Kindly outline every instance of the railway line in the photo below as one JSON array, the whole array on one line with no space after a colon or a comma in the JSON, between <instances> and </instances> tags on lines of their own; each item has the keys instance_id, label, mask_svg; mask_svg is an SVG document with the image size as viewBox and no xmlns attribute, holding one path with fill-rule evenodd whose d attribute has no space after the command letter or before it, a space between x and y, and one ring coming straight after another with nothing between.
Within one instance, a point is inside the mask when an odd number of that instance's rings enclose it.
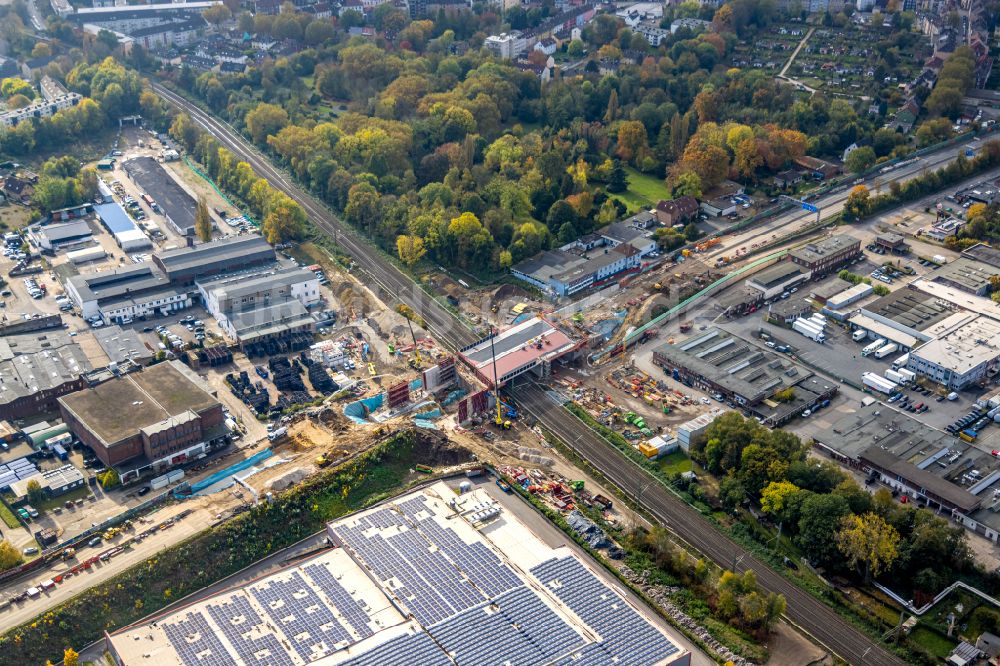
<instances>
[{"instance_id":1,"label":"railway line","mask_svg":"<svg viewBox=\"0 0 1000 666\"><path fill-rule=\"evenodd\" d=\"M632 496L666 527L711 559L725 567L752 568L766 590L783 594L787 601L786 618L847 663L880 666L900 665L904 662L873 641L821 602L783 577L712 526L700 515L547 395L544 388L531 381L514 386L513 393L523 408L628 495ZM329 209L291 181L233 128L167 88L154 83L153 87L164 99L188 113L192 119L277 188L281 189L303 207L315 225L330 235L351 254L369 285L385 303L403 302L425 319L427 330L441 342L456 351L475 341L477 337L459 318L424 292L375 248L359 237L336 217Z\"/></svg>"}]
</instances>

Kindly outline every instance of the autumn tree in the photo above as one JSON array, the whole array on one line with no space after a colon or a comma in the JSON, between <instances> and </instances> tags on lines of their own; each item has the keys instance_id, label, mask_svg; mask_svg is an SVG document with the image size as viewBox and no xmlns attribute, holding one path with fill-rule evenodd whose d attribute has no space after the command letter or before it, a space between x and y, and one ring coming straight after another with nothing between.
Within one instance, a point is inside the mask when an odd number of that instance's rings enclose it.
<instances>
[{"instance_id":1,"label":"autumn tree","mask_svg":"<svg viewBox=\"0 0 1000 666\"><path fill-rule=\"evenodd\" d=\"M0 542L0 571L5 571L23 563L23 556L7 539Z\"/></svg>"},{"instance_id":2,"label":"autumn tree","mask_svg":"<svg viewBox=\"0 0 1000 666\"><path fill-rule=\"evenodd\" d=\"M64 650L63 666L78 666L79 662L79 656L77 652L71 647L66 647Z\"/></svg>"},{"instance_id":3,"label":"autumn tree","mask_svg":"<svg viewBox=\"0 0 1000 666\"><path fill-rule=\"evenodd\" d=\"M418 236L408 235L399 235L396 240L397 251L399 258L407 267L411 269L425 256L426 252L422 238Z\"/></svg>"},{"instance_id":4,"label":"autumn tree","mask_svg":"<svg viewBox=\"0 0 1000 666\"><path fill-rule=\"evenodd\" d=\"M246 115L245 122L248 130L254 142L260 145L265 144L268 137L277 133L289 123L289 117L284 108L273 104L263 103L258 105Z\"/></svg>"},{"instance_id":5,"label":"autumn tree","mask_svg":"<svg viewBox=\"0 0 1000 666\"><path fill-rule=\"evenodd\" d=\"M40 484L37 480L33 479L28 482L26 487L28 499L33 503L38 504L42 502L45 498L45 494Z\"/></svg>"},{"instance_id":6,"label":"autumn tree","mask_svg":"<svg viewBox=\"0 0 1000 666\"><path fill-rule=\"evenodd\" d=\"M230 9L224 4L220 3L212 6L202 12L204 19L218 29L221 24L229 20L232 16Z\"/></svg>"},{"instance_id":7,"label":"autumn tree","mask_svg":"<svg viewBox=\"0 0 1000 666\"><path fill-rule=\"evenodd\" d=\"M213 225L211 217L205 197L201 196L198 201L195 213L195 231L199 239L204 242L208 242L212 239Z\"/></svg>"},{"instance_id":8,"label":"autumn tree","mask_svg":"<svg viewBox=\"0 0 1000 666\"><path fill-rule=\"evenodd\" d=\"M618 147L617 154L621 159L636 166L648 151L648 142L646 130L643 124L638 121L625 121L619 124L617 136Z\"/></svg>"},{"instance_id":9,"label":"autumn tree","mask_svg":"<svg viewBox=\"0 0 1000 666\"><path fill-rule=\"evenodd\" d=\"M839 550L848 560L849 566L860 570L864 576L865 584L869 583L873 576L877 576L890 568L898 557L897 544L900 538L899 532L878 514L869 512L860 516L852 514L844 518L836 535L836 542Z\"/></svg>"},{"instance_id":10,"label":"autumn tree","mask_svg":"<svg viewBox=\"0 0 1000 666\"><path fill-rule=\"evenodd\" d=\"M844 205L842 216L845 221L850 222L858 221L867 215L871 210L871 198L868 188L862 184L858 184L852 188Z\"/></svg>"},{"instance_id":11,"label":"autumn tree","mask_svg":"<svg viewBox=\"0 0 1000 666\"><path fill-rule=\"evenodd\" d=\"M876 160L876 155L872 146L862 146L853 150L849 153L845 162L845 167L851 172L857 174L861 173L865 171L875 164Z\"/></svg>"}]
</instances>

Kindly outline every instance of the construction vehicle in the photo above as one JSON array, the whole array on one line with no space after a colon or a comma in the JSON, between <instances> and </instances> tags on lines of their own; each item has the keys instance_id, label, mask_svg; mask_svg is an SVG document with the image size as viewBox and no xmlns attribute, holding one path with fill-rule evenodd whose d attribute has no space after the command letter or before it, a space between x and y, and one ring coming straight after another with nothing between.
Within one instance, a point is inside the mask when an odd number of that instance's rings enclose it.
<instances>
[{"instance_id":1,"label":"construction vehicle","mask_svg":"<svg viewBox=\"0 0 1000 666\"><path fill-rule=\"evenodd\" d=\"M62 560L70 560L76 558L76 548L70 547L64 550L62 554Z\"/></svg>"},{"instance_id":2,"label":"construction vehicle","mask_svg":"<svg viewBox=\"0 0 1000 666\"><path fill-rule=\"evenodd\" d=\"M419 369L421 362L420 354L419 350L419 346L415 337L412 326L412 322L407 318L407 322L413 343L414 349L414 360L415 364L410 365L415 369Z\"/></svg>"},{"instance_id":3,"label":"construction vehicle","mask_svg":"<svg viewBox=\"0 0 1000 666\"><path fill-rule=\"evenodd\" d=\"M685 333L689 332L692 328L692 322L688 321L684 321L686 322L681 322L680 327L680 332Z\"/></svg>"},{"instance_id":4,"label":"construction vehicle","mask_svg":"<svg viewBox=\"0 0 1000 666\"><path fill-rule=\"evenodd\" d=\"M502 479L497 477L496 484L503 492L508 493L508 494L512 492L512 489L509 483Z\"/></svg>"},{"instance_id":5,"label":"construction vehicle","mask_svg":"<svg viewBox=\"0 0 1000 666\"><path fill-rule=\"evenodd\" d=\"M374 377L377 373L374 363L369 362L367 365L367 368L370 376Z\"/></svg>"},{"instance_id":6,"label":"construction vehicle","mask_svg":"<svg viewBox=\"0 0 1000 666\"><path fill-rule=\"evenodd\" d=\"M328 457L324 452L315 459L315 463L318 467L322 468L327 466L332 463L332 459Z\"/></svg>"},{"instance_id":7,"label":"construction vehicle","mask_svg":"<svg viewBox=\"0 0 1000 666\"><path fill-rule=\"evenodd\" d=\"M505 402L501 401L501 405L505 411L505 416L512 419L516 419L518 417L518 413L514 407L509 404Z\"/></svg>"},{"instance_id":8,"label":"construction vehicle","mask_svg":"<svg viewBox=\"0 0 1000 666\"><path fill-rule=\"evenodd\" d=\"M272 442L276 441L283 438L287 435L288 428L283 426L272 431L268 433L268 440Z\"/></svg>"}]
</instances>

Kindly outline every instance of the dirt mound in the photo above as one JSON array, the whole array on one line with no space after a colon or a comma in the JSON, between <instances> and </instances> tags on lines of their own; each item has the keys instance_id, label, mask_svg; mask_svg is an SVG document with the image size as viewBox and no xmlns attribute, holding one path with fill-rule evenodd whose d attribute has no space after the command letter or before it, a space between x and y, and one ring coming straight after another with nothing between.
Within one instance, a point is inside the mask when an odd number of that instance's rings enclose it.
<instances>
[{"instance_id":1,"label":"dirt mound","mask_svg":"<svg viewBox=\"0 0 1000 666\"><path fill-rule=\"evenodd\" d=\"M367 315L372 309L368 298L366 294L352 283L348 281L344 281L333 288L333 292L336 299L344 309L353 309L355 315Z\"/></svg>"},{"instance_id":2,"label":"dirt mound","mask_svg":"<svg viewBox=\"0 0 1000 666\"><path fill-rule=\"evenodd\" d=\"M472 456L469 450L453 442L443 433L420 428L409 430L413 457L424 464L441 466L456 465L471 462Z\"/></svg>"},{"instance_id":3,"label":"dirt mound","mask_svg":"<svg viewBox=\"0 0 1000 666\"><path fill-rule=\"evenodd\" d=\"M512 300L516 299L524 301L530 301L534 297L526 290L518 285L505 284L497 288L490 297L490 305L499 305L508 300Z\"/></svg>"}]
</instances>

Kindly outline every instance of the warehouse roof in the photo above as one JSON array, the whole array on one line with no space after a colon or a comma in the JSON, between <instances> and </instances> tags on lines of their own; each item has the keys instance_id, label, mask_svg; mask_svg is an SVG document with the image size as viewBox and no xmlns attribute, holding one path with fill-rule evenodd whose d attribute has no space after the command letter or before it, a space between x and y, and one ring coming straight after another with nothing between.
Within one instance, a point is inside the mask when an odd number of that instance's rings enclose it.
<instances>
[{"instance_id":1,"label":"warehouse roof","mask_svg":"<svg viewBox=\"0 0 1000 666\"><path fill-rule=\"evenodd\" d=\"M872 464L905 480L909 484L925 490L966 513L978 508L981 502L980 498L972 494L963 488L945 479L905 461L882 449L877 446L871 446L860 455L861 460Z\"/></svg>"},{"instance_id":2,"label":"warehouse roof","mask_svg":"<svg viewBox=\"0 0 1000 666\"><path fill-rule=\"evenodd\" d=\"M55 388L76 380L83 374L92 370L89 360L81 347L73 342L26 353L15 352L4 360L0 361L0 404L8 404L17 399ZM4 342L9 346L9 338L0 338Z\"/></svg>"},{"instance_id":3,"label":"warehouse roof","mask_svg":"<svg viewBox=\"0 0 1000 666\"><path fill-rule=\"evenodd\" d=\"M135 330L128 328L124 329L116 325L111 325L93 330L93 334L102 349L112 362L120 363L131 360L142 365L151 359L153 354L139 338Z\"/></svg>"},{"instance_id":4,"label":"warehouse roof","mask_svg":"<svg viewBox=\"0 0 1000 666\"><path fill-rule=\"evenodd\" d=\"M870 303L863 308L866 313L873 313L891 320L901 325L917 331L922 331L949 316L951 312L947 306L936 299L921 292L910 288L903 288L894 291Z\"/></svg>"},{"instance_id":5,"label":"warehouse roof","mask_svg":"<svg viewBox=\"0 0 1000 666\"><path fill-rule=\"evenodd\" d=\"M1000 323L984 316L980 316L941 337L927 343L914 351L914 355L928 362L953 371L961 375L985 363L1000 357Z\"/></svg>"},{"instance_id":6,"label":"warehouse roof","mask_svg":"<svg viewBox=\"0 0 1000 666\"><path fill-rule=\"evenodd\" d=\"M167 287L169 283L164 275L147 264L139 264L95 273L81 274L70 277L67 281L72 284L83 301L111 299L160 287Z\"/></svg>"},{"instance_id":7,"label":"warehouse roof","mask_svg":"<svg viewBox=\"0 0 1000 666\"><path fill-rule=\"evenodd\" d=\"M803 280L807 277L800 266L790 262L780 262L763 270L747 279L747 283L753 283L767 289L786 283L799 275Z\"/></svg>"},{"instance_id":8,"label":"warehouse roof","mask_svg":"<svg viewBox=\"0 0 1000 666\"><path fill-rule=\"evenodd\" d=\"M251 263L258 263L263 260L275 260L275 251L260 235L245 235L199 244L192 247L186 247L154 253L153 258L155 263L161 267L171 279L180 274L198 274L205 275L216 272L241 268Z\"/></svg>"},{"instance_id":9,"label":"warehouse roof","mask_svg":"<svg viewBox=\"0 0 1000 666\"><path fill-rule=\"evenodd\" d=\"M302 303L294 298L288 301L258 308L243 312L232 313L229 318L235 333L241 342L248 342L261 338L275 335L291 330L314 325L315 320Z\"/></svg>"},{"instance_id":10,"label":"warehouse roof","mask_svg":"<svg viewBox=\"0 0 1000 666\"><path fill-rule=\"evenodd\" d=\"M180 417L189 411L200 412L218 404L217 400L210 394L173 360L149 367L59 398L60 404L108 446L132 435L141 429L173 417ZM116 409L109 409L108 405L114 405Z\"/></svg>"},{"instance_id":11,"label":"warehouse roof","mask_svg":"<svg viewBox=\"0 0 1000 666\"><path fill-rule=\"evenodd\" d=\"M979 243L961 252L963 256L967 257L986 264L995 268L1000 268L1000 249L997 249L983 243Z\"/></svg>"},{"instance_id":12,"label":"warehouse roof","mask_svg":"<svg viewBox=\"0 0 1000 666\"><path fill-rule=\"evenodd\" d=\"M654 350L654 354L664 361L705 378L730 392L743 398L752 405L786 387L795 385L812 376L812 372L791 362L785 355L767 351L718 328L710 328L678 343L662 345Z\"/></svg>"},{"instance_id":13,"label":"warehouse roof","mask_svg":"<svg viewBox=\"0 0 1000 666\"><path fill-rule=\"evenodd\" d=\"M837 234L828 238L791 250L788 255L810 264L820 261L830 255L836 254L855 245L860 245L860 240L847 234Z\"/></svg>"},{"instance_id":14,"label":"warehouse roof","mask_svg":"<svg viewBox=\"0 0 1000 666\"><path fill-rule=\"evenodd\" d=\"M961 257L945 265L933 273L930 277L935 281L952 283L968 291L977 293L987 288L992 278L1000 274L997 269L976 259Z\"/></svg>"},{"instance_id":15,"label":"warehouse roof","mask_svg":"<svg viewBox=\"0 0 1000 666\"><path fill-rule=\"evenodd\" d=\"M225 297L231 301L246 295L256 294L263 289L278 289L284 287L290 287L311 281L319 281L312 271L296 266L276 266L265 269L238 275L231 274L207 279L199 282L199 286L211 292L216 292L220 298Z\"/></svg>"},{"instance_id":16,"label":"warehouse roof","mask_svg":"<svg viewBox=\"0 0 1000 666\"><path fill-rule=\"evenodd\" d=\"M80 219L72 221L38 226L31 229L31 232L44 237L51 244L56 244L88 237L92 235L92 230L85 220Z\"/></svg>"}]
</instances>

